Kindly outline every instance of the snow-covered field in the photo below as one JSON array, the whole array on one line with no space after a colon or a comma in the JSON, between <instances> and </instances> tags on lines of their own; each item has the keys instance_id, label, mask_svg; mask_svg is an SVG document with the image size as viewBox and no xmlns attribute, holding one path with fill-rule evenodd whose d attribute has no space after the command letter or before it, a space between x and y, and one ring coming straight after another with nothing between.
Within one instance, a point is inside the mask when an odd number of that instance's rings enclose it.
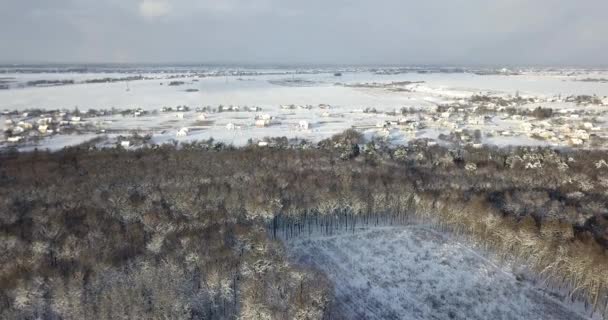
<instances>
[{"instance_id":1,"label":"snow-covered field","mask_svg":"<svg viewBox=\"0 0 608 320\"><path fill-rule=\"evenodd\" d=\"M599 82L581 82L572 80L585 77L570 77L540 74L510 75L478 75L467 73L456 73L452 74L438 73L425 74L409 73L393 75L380 75L368 72L345 73L340 78L328 73L297 75L276 75L209 77L201 78L194 82L192 78L176 78L171 80L187 82L182 86L166 86L169 80L163 79L132 81L130 85L130 91L126 91L126 83L122 82L42 87L31 87L8 90L0 90L0 109L54 108L71 108L78 107L84 110L89 108L138 107L149 110L157 109L163 106L188 105L192 106L207 105L256 105L264 107L274 107L284 104L327 104L357 108L365 106L374 107L397 108L409 103L414 105L418 98L423 102L425 97L461 97L480 92L517 93L547 96L581 94L608 96L608 84ZM386 83L403 81L424 81L413 94L378 92L353 88L346 88L332 85L338 82L346 84L372 82ZM90 74L9 74L1 74L1 77L14 77L17 81L70 79L76 81L96 77ZM281 86L268 82L293 78L314 82L314 86ZM99 74L96 78L111 77L121 77L120 74ZM199 92L185 93L186 88L200 89Z\"/></svg>"},{"instance_id":2,"label":"snow-covered field","mask_svg":"<svg viewBox=\"0 0 608 320\"><path fill-rule=\"evenodd\" d=\"M145 116L117 115L110 117L83 117L78 131L83 134L130 133L152 133L154 144L172 140L187 141L213 138L226 143L243 146L247 141L280 136L318 141L350 128L356 128L370 137L379 136L397 143L404 143L414 138L437 139L439 135L465 129L490 133L481 142L493 144L568 145L568 137L544 141L532 139L521 130L522 119L508 122L496 117L475 125L466 122L470 114L453 112L445 118L435 111L438 105L470 105L466 100L474 95L511 97L521 95L536 101L519 107L531 109L540 106L557 110L571 109L588 112L579 119L591 122L601 132L608 118L601 104L582 107L561 98L571 95L595 95L601 99L608 95L608 83L600 81L579 81L585 79L608 79L608 72L593 70L531 70L515 74L489 74L432 72L428 73L411 72L392 74L380 74L369 69L345 71L339 76L328 70L300 70L292 69L252 70L236 75L219 70L202 73L170 70L164 73L152 68L140 74L110 68L110 72L64 73L60 71L35 73L21 73L6 71L0 77L9 83L9 89L0 90L0 112L22 112L29 109L79 111L116 109L143 110L151 113ZM33 128L26 127L18 143L20 149L46 148L57 149L69 144L71 134L57 143L56 135L65 135L56 131L40 134L36 132L36 117L0 114L0 130L9 130L22 121L34 124ZM424 125L406 130L402 127L382 128L387 121L395 123L403 118L401 108L413 108L428 113L426 120L412 115L410 120ZM52 86L33 86L26 83L37 80L73 80L75 84ZM132 77L142 75L143 80L96 83L82 83L92 79ZM219 105L239 107L239 112L194 112L195 108L217 109ZM162 107L176 108L187 105L191 111L177 113L159 113ZM273 122L266 126L255 126L256 117L272 116ZM0 148L15 144L7 139L15 134L0 137ZM53 116L57 123L70 118ZM258 111L243 111L251 107L259 107ZM187 134L177 134L183 128L188 128ZM168 85L173 81L184 82L180 85ZM73 145L82 142L81 138L73 140ZM304 129L300 125L302 120L307 123ZM202 113L206 121L199 122Z\"/></svg>"},{"instance_id":3,"label":"snow-covered field","mask_svg":"<svg viewBox=\"0 0 608 320\"><path fill-rule=\"evenodd\" d=\"M578 307L560 302L560 295L540 288L524 277L511 272L512 268L502 267L481 255L466 245L423 226L376 227L329 236L318 235L297 237L286 241L287 250L292 259L298 263L316 268L326 274L333 283L337 301L335 314L347 319L564 319L589 319L585 315L577 311Z\"/></svg>"}]
</instances>

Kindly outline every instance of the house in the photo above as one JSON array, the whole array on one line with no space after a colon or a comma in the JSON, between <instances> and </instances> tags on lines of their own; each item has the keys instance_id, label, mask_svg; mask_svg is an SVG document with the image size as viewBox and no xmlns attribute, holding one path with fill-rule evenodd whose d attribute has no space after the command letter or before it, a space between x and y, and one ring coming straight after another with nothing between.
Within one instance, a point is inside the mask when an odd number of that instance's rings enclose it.
<instances>
[{"instance_id":1,"label":"house","mask_svg":"<svg viewBox=\"0 0 608 320\"><path fill-rule=\"evenodd\" d=\"M575 146L581 145L583 144L583 140L576 138L572 138L570 141L571 144Z\"/></svg>"},{"instance_id":2,"label":"house","mask_svg":"<svg viewBox=\"0 0 608 320\"><path fill-rule=\"evenodd\" d=\"M41 118L37 120L37 124L42 125L46 125L52 122L52 118L51 117L47 117L45 118Z\"/></svg>"},{"instance_id":3,"label":"house","mask_svg":"<svg viewBox=\"0 0 608 320\"><path fill-rule=\"evenodd\" d=\"M46 133L47 133L48 129L48 125L39 125L38 127L38 131L43 134Z\"/></svg>"},{"instance_id":4,"label":"house","mask_svg":"<svg viewBox=\"0 0 608 320\"><path fill-rule=\"evenodd\" d=\"M126 149L130 147L130 141L121 141L120 144L120 146Z\"/></svg>"},{"instance_id":5,"label":"house","mask_svg":"<svg viewBox=\"0 0 608 320\"><path fill-rule=\"evenodd\" d=\"M266 127L270 125L271 124L271 120L267 119L259 119L255 121L255 126L258 127Z\"/></svg>"},{"instance_id":6,"label":"house","mask_svg":"<svg viewBox=\"0 0 608 320\"><path fill-rule=\"evenodd\" d=\"M189 129L187 128L181 128L176 134L177 137L184 137L188 135L189 131Z\"/></svg>"},{"instance_id":7,"label":"house","mask_svg":"<svg viewBox=\"0 0 608 320\"><path fill-rule=\"evenodd\" d=\"M19 134L24 132L25 131L22 127L18 126L12 129L12 133L15 134Z\"/></svg>"},{"instance_id":8,"label":"house","mask_svg":"<svg viewBox=\"0 0 608 320\"><path fill-rule=\"evenodd\" d=\"M411 120L403 117L401 118L397 121L399 125L400 124L405 124L411 122L409 121L413 121Z\"/></svg>"},{"instance_id":9,"label":"house","mask_svg":"<svg viewBox=\"0 0 608 320\"><path fill-rule=\"evenodd\" d=\"M583 140L588 140L590 139L590 135L587 131L580 129L578 130L573 131L575 132L571 135L574 139L575 138Z\"/></svg>"},{"instance_id":10,"label":"house","mask_svg":"<svg viewBox=\"0 0 608 320\"><path fill-rule=\"evenodd\" d=\"M19 142L24 138L21 136L12 136L7 139L8 142L12 142L14 143Z\"/></svg>"},{"instance_id":11,"label":"house","mask_svg":"<svg viewBox=\"0 0 608 320\"><path fill-rule=\"evenodd\" d=\"M178 119L184 119L184 114L182 113L177 113L176 116Z\"/></svg>"},{"instance_id":12,"label":"house","mask_svg":"<svg viewBox=\"0 0 608 320\"><path fill-rule=\"evenodd\" d=\"M233 123L228 123L226 126L227 129L230 130L235 130L236 128L235 124Z\"/></svg>"},{"instance_id":13,"label":"house","mask_svg":"<svg viewBox=\"0 0 608 320\"><path fill-rule=\"evenodd\" d=\"M305 120L301 120L300 122L299 120L299 129L303 130L307 130L311 127L310 126L309 122Z\"/></svg>"},{"instance_id":14,"label":"house","mask_svg":"<svg viewBox=\"0 0 608 320\"><path fill-rule=\"evenodd\" d=\"M270 144L268 142L264 141L259 141L258 144L259 147L266 147Z\"/></svg>"},{"instance_id":15,"label":"house","mask_svg":"<svg viewBox=\"0 0 608 320\"><path fill-rule=\"evenodd\" d=\"M30 123L22 121L21 120L18 124L18 127L20 127L24 129L24 130L28 130L33 128L33 125Z\"/></svg>"}]
</instances>

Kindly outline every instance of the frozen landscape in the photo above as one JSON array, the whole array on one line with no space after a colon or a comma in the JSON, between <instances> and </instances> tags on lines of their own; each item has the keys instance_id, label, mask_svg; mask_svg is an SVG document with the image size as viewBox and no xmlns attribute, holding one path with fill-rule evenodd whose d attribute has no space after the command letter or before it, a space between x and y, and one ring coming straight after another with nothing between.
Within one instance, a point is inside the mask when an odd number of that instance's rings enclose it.
<instances>
[{"instance_id":1,"label":"frozen landscape","mask_svg":"<svg viewBox=\"0 0 608 320\"><path fill-rule=\"evenodd\" d=\"M89 148L110 148L133 149L170 144L177 146L192 142L213 141L235 146L254 144L261 147L273 147L279 137L286 137L293 145L307 141L306 148L351 128L362 134L364 142L382 142L394 148L414 140L425 140L425 146L470 147L481 151L485 146L544 146L606 151L608 143L608 69L536 69L530 68L472 69L420 67L281 69L206 67L134 66L83 68L33 66L0 68L0 121L0 151L60 150L65 147L79 145ZM555 291L525 272L526 265L515 267L496 261L477 249L424 226L365 228L352 233L295 237L285 241L290 262L319 271L330 280L334 298L330 312L338 319L588 319L589 310L571 302L567 293ZM527 162L525 169L541 169L543 162ZM464 169L473 172L478 168L469 164ZM605 163L597 162L596 168L600 170Z\"/></svg>"},{"instance_id":2,"label":"frozen landscape","mask_svg":"<svg viewBox=\"0 0 608 320\"><path fill-rule=\"evenodd\" d=\"M277 69L168 66L146 67L114 66L78 69L67 67L5 67L0 70L3 88L0 92L0 127L4 133L0 138L0 148L15 147L21 150L48 149L55 150L94 139L99 147L121 144L125 147L136 147L142 143L129 138L135 134L146 137L143 143L152 145L173 141L184 142L210 139L239 146L281 136L318 141L350 128L363 132L368 139L381 139L396 145L418 138L425 138L441 144L478 145L530 145L566 147L605 148L608 97L608 71L601 69L539 69L531 68L475 69L418 67L354 68L285 68Z\"/></svg>"},{"instance_id":3,"label":"frozen landscape","mask_svg":"<svg viewBox=\"0 0 608 320\"><path fill-rule=\"evenodd\" d=\"M336 298L335 314L347 319L567 319L589 319L586 315L573 311L572 305L561 302L565 297L535 284L520 271L513 272L514 267L505 267L485 258L465 243L453 240L429 227L412 225L403 227L371 227L329 235L317 234L300 236L286 241L289 254L298 263L316 268L324 272L332 281Z\"/></svg>"},{"instance_id":4,"label":"frozen landscape","mask_svg":"<svg viewBox=\"0 0 608 320\"><path fill-rule=\"evenodd\" d=\"M0 319L30 320L115 319L260 320L608 320L608 0L522 0L410 1L186 0L17 0L0 2Z\"/></svg>"}]
</instances>

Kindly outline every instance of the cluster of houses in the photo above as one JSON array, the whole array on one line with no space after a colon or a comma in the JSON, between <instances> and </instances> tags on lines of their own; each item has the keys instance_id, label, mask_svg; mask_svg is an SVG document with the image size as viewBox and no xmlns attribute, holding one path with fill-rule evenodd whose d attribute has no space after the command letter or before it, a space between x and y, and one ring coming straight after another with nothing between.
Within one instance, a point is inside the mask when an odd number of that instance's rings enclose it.
<instances>
[{"instance_id":1,"label":"cluster of houses","mask_svg":"<svg viewBox=\"0 0 608 320\"><path fill-rule=\"evenodd\" d=\"M546 120L535 122L533 121L521 123L522 130L530 137L544 140L548 140L555 143L565 142L573 146L580 146L590 141L592 136L602 129L589 122L577 122L571 121L561 124L557 124Z\"/></svg>"},{"instance_id":2,"label":"cluster of houses","mask_svg":"<svg viewBox=\"0 0 608 320\"><path fill-rule=\"evenodd\" d=\"M555 97L550 99L538 98L475 96L469 99L460 99L447 105L441 105L434 108L403 108L399 111L379 113L375 108L368 108L358 111L367 114L376 114L383 119L376 124L377 130L375 135L386 138L393 137L393 133L398 132L414 139L420 130L429 129L442 133L437 137L442 140L465 145L481 146L480 136L493 137L525 137L533 139L546 141L555 145L566 145L578 147L589 146L591 141L595 138L607 138L602 136L601 117L607 115L605 111L597 108L593 109L581 108L564 108L554 111L550 108L530 107L539 103L551 101L556 102L565 102L574 98Z\"/></svg>"},{"instance_id":3,"label":"cluster of houses","mask_svg":"<svg viewBox=\"0 0 608 320\"><path fill-rule=\"evenodd\" d=\"M264 128L281 124L279 117L266 113L264 114L256 113L251 124L246 126L229 122L224 127L228 130L240 130L246 127ZM234 106L224 107L220 105L216 110L210 107L200 108L195 108L198 113L195 118L199 121L209 120L209 115L206 113L213 113L229 111L238 112L259 112L263 109L259 107L244 107ZM300 120L293 127L294 130L306 131L310 130L312 126L308 120ZM279 105L280 110L292 110L297 109L310 110L314 107L311 105ZM331 106L326 104L321 104L318 106L323 112L319 115L327 117L331 115L326 110L331 109ZM168 112L175 111L177 117L182 119L184 118L184 114L177 111L188 111L184 109L179 110L179 109L174 110L162 108L161 112ZM188 131L187 128L182 128L176 132L176 137L183 137L188 135Z\"/></svg>"},{"instance_id":4,"label":"cluster of houses","mask_svg":"<svg viewBox=\"0 0 608 320\"><path fill-rule=\"evenodd\" d=\"M608 104L608 97L600 98L593 96L578 96L542 98L535 97L476 95L469 98L462 98L434 108L407 108L386 112L370 107L349 112L366 114L363 118L376 118L377 124L368 123L356 127L376 129L376 135L390 140L398 133L414 139L417 135L429 138L428 134L421 134L426 130L437 132L439 140L466 145L481 146L483 137L523 137L545 141L551 144L584 147L592 145L592 141L608 141L602 126L608 117L608 111L600 107ZM222 124L226 130L237 130L245 128L265 128L281 124L282 116L298 114L293 110L304 110L314 112L319 117L348 117L328 104L310 105L278 105L279 113L262 113L262 108L255 106L203 106L192 108L185 105L166 107L151 111L140 108L101 110L91 110L86 112L62 110L51 111L33 110L26 112L8 111L1 114L3 134L0 138L0 142L16 144L60 133L79 132L105 132L105 121L94 121L93 118L120 115L127 117L137 117L162 114L180 119L197 120L189 127L179 127L174 132L176 137L185 137L201 126L209 126L222 112L246 112L253 113L248 124L230 122ZM292 130L309 131L313 125L306 119L297 119L288 127ZM599 107L592 108L580 107L589 100ZM554 111L550 106L559 106Z\"/></svg>"},{"instance_id":5,"label":"cluster of houses","mask_svg":"<svg viewBox=\"0 0 608 320\"><path fill-rule=\"evenodd\" d=\"M82 118L80 114L76 115L66 111L57 111L46 113L41 113L37 112L33 113L27 112L20 113L8 112L3 112L2 118L4 118L3 133L3 137L6 142L13 143L23 142L27 140L40 138L63 132L69 132L80 128L88 124Z\"/></svg>"}]
</instances>

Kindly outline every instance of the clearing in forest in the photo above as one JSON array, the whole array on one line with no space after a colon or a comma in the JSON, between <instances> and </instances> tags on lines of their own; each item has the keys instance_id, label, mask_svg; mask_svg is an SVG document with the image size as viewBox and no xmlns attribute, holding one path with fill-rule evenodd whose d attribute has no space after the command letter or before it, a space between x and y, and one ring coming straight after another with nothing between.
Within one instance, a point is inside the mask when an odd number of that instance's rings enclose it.
<instances>
[{"instance_id":1,"label":"clearing in forest","mask_svg":"<svg viewBox=\"0 0 608 320\"><path fill-rule=\"evenodd\" d=\"M317 235L296 237L285 242L291 258L297 262L323 271L334 284L336 302L331 316L348 319L588 319L583 315L577 313L572 306L561 302L523 278L504 270L461 243L451 240L437 232L422 226L403 227L378 227L330 236Z\"/></svg>"}]
</instances>

